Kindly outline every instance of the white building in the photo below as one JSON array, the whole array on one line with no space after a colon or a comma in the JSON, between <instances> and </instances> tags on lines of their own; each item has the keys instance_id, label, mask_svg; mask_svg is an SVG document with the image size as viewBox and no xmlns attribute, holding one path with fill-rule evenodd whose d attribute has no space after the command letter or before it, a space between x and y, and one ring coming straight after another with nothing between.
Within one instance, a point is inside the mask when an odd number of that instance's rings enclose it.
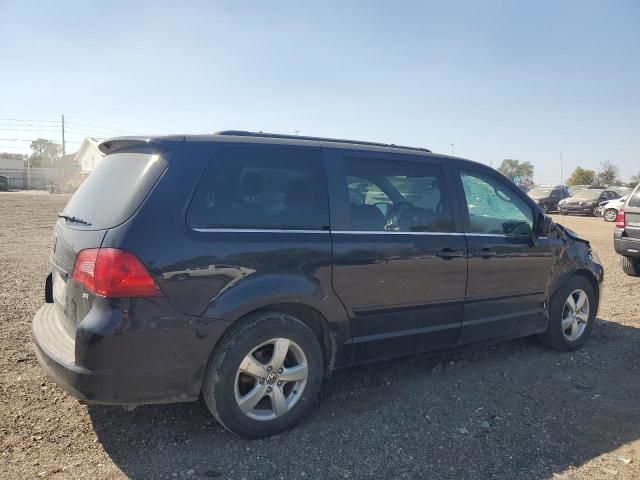
<instances>
[{"instance_id":1,"label":"white building","mask_svg":"<svg viewBox=\"0 0 640 480\"><path fill-rule=\"evenodd\" d=\"M25 161L21 159L0 159L0 169L24 169L25 167Z\"/></svg>"},{"instance_id":2,"label":"white building","mask_svg":"<svg viewBox=\"0 0 640 480\"><path fill-rule=\"evenodd\" d=\"M80 172L86 175L90 174L105 155L99 151L98 146L101 142L101 141L94 138L87 137L84 140L74 158L74 163L80 166Z\"/></svg>"}]
</instances>

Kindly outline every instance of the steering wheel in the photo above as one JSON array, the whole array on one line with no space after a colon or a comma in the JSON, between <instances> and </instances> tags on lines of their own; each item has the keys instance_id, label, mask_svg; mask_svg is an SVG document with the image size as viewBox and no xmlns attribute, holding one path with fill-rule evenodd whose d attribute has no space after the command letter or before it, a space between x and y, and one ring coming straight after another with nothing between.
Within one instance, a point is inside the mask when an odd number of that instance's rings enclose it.
<instances>
[{"instance_id":1,"label":"steering wheel","mask_svg":"<svg viewBox=\"0 0 640 480\"><path fill-rule=\"evenodd\" d=\"M401 223L406 216L411 214L414 207L408 202L399 202L394 204L389 210L385 218L385 229L390 231L397 230L401 227Z\"/></svg>"}]
</instances>

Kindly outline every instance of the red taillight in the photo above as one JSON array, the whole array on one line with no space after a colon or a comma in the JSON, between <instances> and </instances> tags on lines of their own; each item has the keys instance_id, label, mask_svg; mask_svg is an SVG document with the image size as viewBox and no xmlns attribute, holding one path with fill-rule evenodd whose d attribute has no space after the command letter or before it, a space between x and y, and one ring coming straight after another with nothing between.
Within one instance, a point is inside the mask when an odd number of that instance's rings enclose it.
<instances>
[{"instance_id":1,"label":"red taillight","mask_svg":"<svg viewBox=\"0 0 640 480\"><path fill-rule=\"evenodd\" d=\"M623 229L625 229L626 225L625 224L625 214L624 210L619 210L617 214L615 222L616 222L616 228Z\"/></svg>"},{"instance_id":2,"label":"red taillight","mask_svg":"<svg viewBox=\"0 0 640 480\"><path fill-rule=\"evenodd\" d=\"M162 292L141 261L132 253L112 248L102 248L98 249L88 249L80 251L76 258L73 273L73 279L82 284L89 290L99 295L107 297L135 297L162 296Z\"/></svg>"}]
</instances>

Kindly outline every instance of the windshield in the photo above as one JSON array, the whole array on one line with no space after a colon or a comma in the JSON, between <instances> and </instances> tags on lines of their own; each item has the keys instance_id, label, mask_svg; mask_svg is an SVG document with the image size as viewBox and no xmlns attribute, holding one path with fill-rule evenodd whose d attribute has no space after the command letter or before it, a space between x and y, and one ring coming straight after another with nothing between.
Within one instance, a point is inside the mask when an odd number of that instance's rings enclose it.
<instances>
[{"instance_id":1,"label":"windshield","mask_svg":"<svg viewBox=\"0 0 640 480\"><path fill-rule=\"evenodd\" d=\"M586 189L576 192L573 196L573 198L577 199L581 199L594 200L599 198L602 192L602 190L592 189Z\"/></svg>"},{"instance_id":2,"label":"windshield","mask_svg":"<svg viewBox=\"0 0 640 480\"><path fill-rule=\"evenodd\" d=\"M553 189L551 188L542 188L538 187L533 189L528 192L530 196L545 197L546 197L550 195Z\"/></svg>"},{"instance_id":3,"label":"windshield","mask_svg":"<svg viewBox=\"0 0 640 480\"><path fill-rule=\"evenodd\" d=\"M117 153L105 157L81 185L69 202L62 213L63 218L67 217L67 221L74 225L85 225L90 229L104 229L116 226L127 220L140 205L160 176L165 169L167 162L162 156L145 153Z\"/></svg>"}]
</instances>

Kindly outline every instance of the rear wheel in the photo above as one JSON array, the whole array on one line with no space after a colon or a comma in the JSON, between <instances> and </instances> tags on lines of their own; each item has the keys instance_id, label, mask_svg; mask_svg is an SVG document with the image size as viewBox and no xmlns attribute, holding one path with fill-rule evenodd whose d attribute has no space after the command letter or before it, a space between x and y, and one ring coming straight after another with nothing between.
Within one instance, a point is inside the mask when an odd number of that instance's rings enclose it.
<instances>
[{"instance_id":1,"label":"rear wheel","mask_svg":"<svg viewBox=\"0 0 640 480\"><path fill-rule=\"evenodd\" d=\"M622 256L621 259L622 267L625 274L632 276L640 276L640 258L629 257L627 256Z\"/></svg>"},{"instance_id":2,"label":"rear wheel","mask_svg":"<svg viewBox=\"0 0 640 480\"><path fill-rule=\"evenodd\" d=\"M203 396L209 410L224 427L236 434L257 438L276 434L294 425L308 412L318 395L323 377L323 356L316 336L305 324L292 316L277 312L261 312L247 318L238 329L232 332L215 351L207 367L203 389Z\"/></svg>"},{"instance_id":3,"label":"rear wheel","mask_svg":"<svg viewBox=\"0 0 640 480\"><path fill-rule=\"evenodd\" d=\"M581 347L589 335L594 323L597 306L597 298L592 284L585 278L581 276L574 276L568 283L556 292L551 301L549 311L549 326L547 331L538 337L543 344L560 351L570 351Z\"/></svg>"},{"instance_id":4,"label":"rear wheel","mask_svg":"<svg viewBox=\"0 0 640 480\"><path fill-rule=\"evenodd\" d=\"M616 220L617 212L617 210L613 209L606 209L603 216L606 222L612 222Z\"/></svg>"}]
</instances>

